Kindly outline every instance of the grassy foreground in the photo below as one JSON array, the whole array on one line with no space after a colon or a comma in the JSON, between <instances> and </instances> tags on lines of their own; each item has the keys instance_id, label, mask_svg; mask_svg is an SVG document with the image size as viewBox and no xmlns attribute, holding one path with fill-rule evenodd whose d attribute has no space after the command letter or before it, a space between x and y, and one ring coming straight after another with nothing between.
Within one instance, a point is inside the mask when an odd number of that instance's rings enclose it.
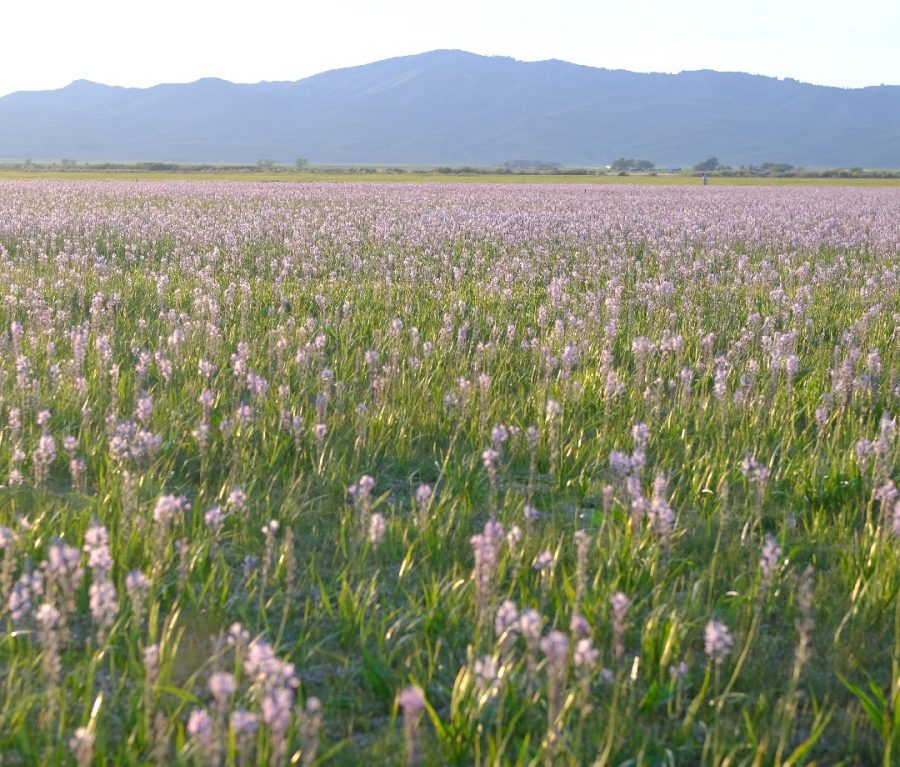
<instances>
[{"instance_id":1,"label":"grassy foreground","mask_svg":"<svg viewBox=\"0 0 900 767\"><path fill-rule=\"evenodd\" d=\"M900 509L895 415L900 404L900 193L889 189L693 188L215 184L6 181L0 183L0 741L4 765L92 764L885 765L900 759Z\"/></svg>"}]
</instances>

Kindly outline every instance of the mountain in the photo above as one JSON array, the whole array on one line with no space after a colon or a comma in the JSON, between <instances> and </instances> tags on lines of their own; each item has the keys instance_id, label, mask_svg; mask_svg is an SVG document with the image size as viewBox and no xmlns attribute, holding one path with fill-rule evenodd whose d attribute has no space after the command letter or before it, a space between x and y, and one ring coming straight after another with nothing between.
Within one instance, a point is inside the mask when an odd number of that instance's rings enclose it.
<instances>
[{"instance_id":1,"label":"mountain","mask_svg":"<svg viewBox=\"0 0 900 767\"><path fill-rule=\"evenodd\" d=\"M900 168L900 85L842 89L748 74L698 71L669 75L598 69L555 60L531 62L443 50L322 73L299 81L235 84L214 78L142 89L105 86L80 79L59 90L15 93L0 98L0 158L56 160L66 156L81 161L139 161L253 163L262 157L289 163L302 156L315 163L483 165L521 159L558 162L567 165L598 166L622 156L648 159L665 166L692 164L713 155L729 165L786 162L805 167Z\"/></svg>"}]
</instances>

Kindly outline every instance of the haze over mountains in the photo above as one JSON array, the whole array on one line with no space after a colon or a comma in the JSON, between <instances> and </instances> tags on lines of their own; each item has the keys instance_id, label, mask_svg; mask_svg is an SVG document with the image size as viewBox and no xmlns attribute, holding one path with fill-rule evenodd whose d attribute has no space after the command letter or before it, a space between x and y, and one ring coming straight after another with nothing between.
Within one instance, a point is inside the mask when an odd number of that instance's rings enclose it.
<instances>
[{"instance_id":1,"label":"haze over mountains","mask_svg":"<svg viewBox=\"0 0 900 767\"><path fill-rule=\"evenodd\" d=\"M701 71L667 75L592 68L556 60L529 62L443 50L331 71L295 82L268 82L246 85L211 79L139 89L77 81L60 90L16 93L0 98L0 160L152 161L226 163L254 163L262 157L289 164L301 156L314 163L357 164L489 165L514 160L552 161L571 166L600 166L622 156L649 159L664 167L691 165L712 155L733 166L782 161L809 168L834 167L900 168L900 85L843 89L744 74Z\"/></svg>"}]
</instances>

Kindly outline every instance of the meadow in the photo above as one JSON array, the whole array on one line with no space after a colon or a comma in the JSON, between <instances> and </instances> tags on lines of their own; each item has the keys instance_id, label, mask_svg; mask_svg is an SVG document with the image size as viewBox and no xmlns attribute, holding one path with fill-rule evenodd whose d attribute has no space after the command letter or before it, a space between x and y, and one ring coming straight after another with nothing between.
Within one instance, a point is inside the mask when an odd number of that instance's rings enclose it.
<instances>
[{"instance_id":1,"label":"meadow","mask_svg":"<svg viewBox=\"0 0 900 767\"><path fill-rule=\"evenodd\" d=\"M900 190L887 188L716 186L249 183L78 180L0 180L0 750L2 765L622 765L893 765L900 759L900 444Z\"/></svg>"}]
</instances>

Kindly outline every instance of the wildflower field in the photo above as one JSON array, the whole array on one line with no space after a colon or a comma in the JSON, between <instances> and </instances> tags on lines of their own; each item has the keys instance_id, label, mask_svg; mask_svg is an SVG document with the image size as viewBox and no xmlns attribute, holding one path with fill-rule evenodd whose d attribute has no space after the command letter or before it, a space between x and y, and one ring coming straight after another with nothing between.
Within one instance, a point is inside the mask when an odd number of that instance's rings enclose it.
<instances>
[{"instance_id":1,"label":"wildflower field","mask_svg":"<svg viewBox=\"0 0 900 767\"><path fill-rule=\"evenodd\" d=\"M900 407L900 189L853 188L315 184L5 180L0 192L0 765L237 765L891 765L900 762L900 504L896 415Z\"/></svg>"}]
</instances>

